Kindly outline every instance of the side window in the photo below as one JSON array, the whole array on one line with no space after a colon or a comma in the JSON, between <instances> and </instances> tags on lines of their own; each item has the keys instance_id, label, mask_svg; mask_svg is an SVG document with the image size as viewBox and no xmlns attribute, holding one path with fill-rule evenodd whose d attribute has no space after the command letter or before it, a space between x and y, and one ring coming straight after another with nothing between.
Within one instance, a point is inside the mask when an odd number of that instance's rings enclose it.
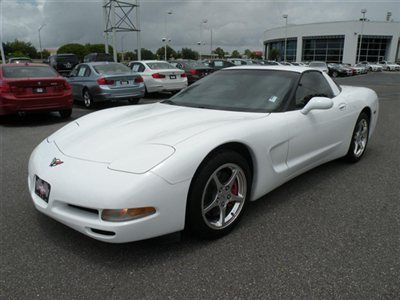
<instances>
[{"instance_id":1,"label":"side window","mask_svg":"<svg viewBox=\"0 0 400 300\"><path fill-rule=\"evenodd\" d=\"M78 69L81 67L78 65L76 66L75 67L72 71L71 70L70 76L75 77L76 77L78 73Z\"/></svg>"},{"instance_id":2,"label":"side window","mask_svg":"<svg viewBox=\"0 0 400 300\"><path fill-rule=\"evenodd\" d=\"M139 68L139 64L135 63L133 63L131 67L132 69L132 71L137 72L138 72Z\"/></svg>"},{"instance_id":3,"label":"side window","mask_svg":"<svg viewBox=\"0 0 400 300\"><path fill-rule=\"evenodd\" d=\"M90 67L86 66L86 70L84 74L84 77L89 77L91 73Z\"/></svg>"},{"instance_id":4,"label":"side window","mask_svg":"<svg viewBox=\"0 0 400 300\"><path fill-rule=\"evenodd\" d=\"M303 74L298 85L295 96L295 108L300 109L306 105L310 99L317 96L324 97L332 98L334 96L331 88L321 73L310 71L312 72L307 72Z\"/></svg>"},{"instance_id":5,"label":"side window","mask_svg":"<svg viewBox=\"0 0 400 300\"><path fill-rule=\"evenodd\" d=\"M82 65L78 70L77 77L84 77L85 75L86 70L86 66Z\"/></svg>"}]
</instances>

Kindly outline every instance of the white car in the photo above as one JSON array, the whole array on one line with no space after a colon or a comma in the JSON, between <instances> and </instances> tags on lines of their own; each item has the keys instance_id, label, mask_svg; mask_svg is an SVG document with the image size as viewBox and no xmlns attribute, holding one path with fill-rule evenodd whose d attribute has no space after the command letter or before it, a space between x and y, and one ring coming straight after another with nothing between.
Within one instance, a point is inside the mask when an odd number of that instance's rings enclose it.
<instances>
[{"instance_id":1,"label":"white car","mask_svg":"<svg viewBox=\"0 0 400 300\"><path fill-rule=\"evenodd\" d=\"M382 66L384 70L389 71L400 71L400 65L397 64L392 62L384 61L379 62L377 63Z\"/></svg>"},{"instance_id":2,"label":"white car","mask_svg":"<svg viewBox=\"0 0 400 300\"><path fill-rule=\"evenodd\" d=\"M383 71L383 67L380 65L368 62L369 61L363 61L359 63L363 65L370 71L376 72Z\"/></svg>"},{"instance_id":3,"label":"white car","mask_svg":"<svg viewBox=\"0 0 400 300\"><path fill-rule=\"evenodd\" d=\"M320 70L322 72L328 73L329 71L327 64L324 62L317 61L314 61L310 62L308 66L311 68L318 70Z\"/></svg>"},{"instance_id":4,"label":"white car","mask_svg":"<svg viewBox=\"0 0 400 300\"><path fill-rule=\"evenodd\" d=\"M41 212L88 236L105 242L122 243L150 238L186 229L202 237L219 237L229 232L239 221L248 202L256 200L291 179L323 163L343 157L353 162L360 161L378 120L378 98L373 90L361 87L339 86L325 73L305 67L263 66L244 66L224 69L209 75L173 97L160 103L120 107L94 112L72 122L50 136L38 145L30 156L28 181L30 194L35 207Z\"/></svg>"},{"instance_id":5,"label":"white car","mask_svg":"<svg viewBox=\"0 0 400 300\"><path fill-rule=\"evenodd\" d=\"M165 61L154 61L149 60L145 61L136 61L130 62L128 66L135 72L138 72L143 78L146 89L146 93L163 92L177 92L187 87L188 83L187 77L184 71L177 68Z\"/></svg>"}]
</instances>

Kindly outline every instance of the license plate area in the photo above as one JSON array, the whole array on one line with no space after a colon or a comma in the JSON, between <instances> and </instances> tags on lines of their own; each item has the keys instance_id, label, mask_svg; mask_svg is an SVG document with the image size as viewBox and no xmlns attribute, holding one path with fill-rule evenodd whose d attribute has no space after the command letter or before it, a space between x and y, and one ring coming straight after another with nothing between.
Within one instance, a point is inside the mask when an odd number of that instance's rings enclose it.
<instances>
[{"instance_id":1,"label":"license plate area","mask_svg":"<svg viewBox=\"0 0 400 300\"><path fill-rule=\"evenodd\" d=\"M43 200L48 203L51 188L50 184L40 178L36 175L35 176L35 194L41 198Z\"/></svg>"},{"instance_id":2,"label":"license plate area","mask_svg":"<svg viewBox=\"0 0 400 300\"><path fill-rule=\"evenodd\" d=\"M177 78L176 75L170 75L170 77L169 75L170 79L176 79Z\"/></svg>"},{"instance_id":3,"label":"license plate area","mask_svg":"<svg viewBox=\"0 0 400 300\"><path fill-rule=\"evenodd\" d=\"M128 86L133 85L133 80L117 80L116 82L116 86L120 87L124 86Z\"/></svg>"},{"instance_id":4,"label":"license plate area","mask_svg":"<svg viewBox=\"0 0 400 300\"><path fill-rule=\"evenodd\" d=\"M39 88L34 88L32 89L33 93L40 94L45 93L46 91L46 89L41 87Z\"/></svg>"}]
</instances>

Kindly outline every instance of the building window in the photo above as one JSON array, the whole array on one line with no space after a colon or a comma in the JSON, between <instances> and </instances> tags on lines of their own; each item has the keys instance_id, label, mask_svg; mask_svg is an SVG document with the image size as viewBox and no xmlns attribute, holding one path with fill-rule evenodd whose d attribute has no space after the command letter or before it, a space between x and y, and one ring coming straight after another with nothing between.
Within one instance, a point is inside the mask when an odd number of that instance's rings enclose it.
<instances>
[{"instance_id":1,"label":"building window","mask_svg":"<svg viewBox=\"0 0 400 300\"><path fill-rule=\"evenodd\" d=\"M377 62L387 59L387 50L390 44L392 36L373 36L363 35L361 44L360 59L359 56L359 52L360 40L361 36L358 36L357 47L357 52L356 61L360 61Z\"/></svg>"},{"instance_id":2,"label":"building window","mask_svg":"<svg viewBox=\"0 0 400 300\"><path fill-rule=\"evenodd\" d=\"M268 56L267 55L267 59L271 60L282 61L284 60L285 53L284 48L285 50L285 39L278 39L280 40L268 41L265 45L265 52ZM287 42L286 61L296 61L297 42L297 38L289 38L288 37Z\"/></svg>"},{"instance_id":3,"label":"building window","mask_svg":"<svg viewBox=\"0 0 400 300\"><path fill-rule=\"evenodd\" d=\"M342 63L343 54L344 36L322 36L320 37L304 37L303 42L302 61L322 61L334 63Z\"/></svg>"}]
</instances>

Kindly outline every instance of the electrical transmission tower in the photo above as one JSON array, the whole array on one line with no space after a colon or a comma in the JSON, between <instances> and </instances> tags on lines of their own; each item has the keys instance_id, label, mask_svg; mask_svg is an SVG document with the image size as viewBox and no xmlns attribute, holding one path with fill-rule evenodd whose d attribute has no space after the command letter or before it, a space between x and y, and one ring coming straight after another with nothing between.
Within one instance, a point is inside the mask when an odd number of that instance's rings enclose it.
<instances>
[{"instance_id":1,"label":"electrical transmission tower","mask_svg":"<svg viewBox=\"0 0 400 300\"><path fill-rule=\"evenodd\" d=\"M108 35L111 34L112 38L113 53L114 61L118 61L117 60L116 32L136 32L137 38L137 47L138 59L141 60L141 48L140 27L140 23L139 0L103 0L103 9L104 21L105 49L106 53L109 53L108 40Z\"/></svg>"}]
</instances>

